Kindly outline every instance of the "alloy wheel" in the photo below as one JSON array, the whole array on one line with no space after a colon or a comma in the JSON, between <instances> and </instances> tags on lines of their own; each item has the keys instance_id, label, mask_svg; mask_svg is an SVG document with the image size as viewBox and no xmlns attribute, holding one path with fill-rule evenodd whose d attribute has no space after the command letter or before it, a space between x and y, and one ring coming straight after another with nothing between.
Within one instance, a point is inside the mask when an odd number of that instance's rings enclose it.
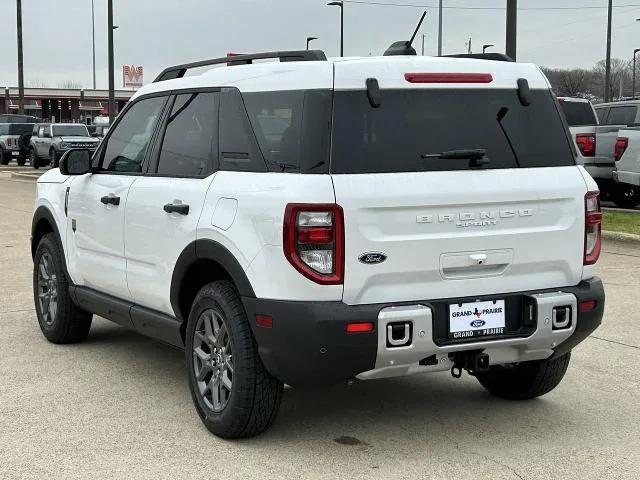
<instances>
[{"instance_id":1,"label":"alloy wheel","mask_svg":"<svg viewBox=\"0 0 640 480\"><path fill-rule=\"evenodd\" d=\"M206 407L215 412L221 412L226 406L232 393L233 375L233 365L232 352L228 330L223 316L220 312L213 309L206 309L199 317L195 328L193 346L193 371L200 396Z\"/></svg>"},{"instance_id":2,"label":"alloy wheel","mask_svg":"<svg viewBox=\"0 0 640 480\"><path fill-rule=\"evenodd\" d=\"M54 322L56 318L58 306L58 287L57 276L55 272L52 257L47 251L41 255L38 265L37 280L37 291L40 310L44 322L47 326L51 326Z\"/></svg>"}]
</instances>

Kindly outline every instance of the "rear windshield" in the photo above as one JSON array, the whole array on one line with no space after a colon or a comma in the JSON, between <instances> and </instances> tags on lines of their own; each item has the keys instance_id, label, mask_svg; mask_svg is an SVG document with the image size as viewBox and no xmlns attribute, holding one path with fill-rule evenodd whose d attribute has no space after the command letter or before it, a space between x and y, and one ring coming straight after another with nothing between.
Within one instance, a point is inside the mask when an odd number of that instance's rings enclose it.
<instances>
[{"instance_id":1,"label":"rear windshield","mask_svg":"<svg viewBox=\"0 0 640 480\"><path fill-rule=\"evenodd\" d=\"M561 108L566 117L568 125L572 127L577 126L588 126L597 125L598 121L594 113L590 103L586 102L566 101L560 101Z\"/></svg>"},{"instance_id":2,"label":"rear windshield","mask_svg":"<svg viewBox=\"0 0 640 480\"><path fill-rule=\"evenodd\" d=\"M89 136L86 126L82 125L57 125L53 127L53 136Z\"/></svg>"},{"instance_id":3,"label":"rear windshield","mask_svg":"<svg viewBox=\"0 0 640 480\"><path fill-rule=\"evenodd\" d=\"M365 90L351 91L337 91L334 96L334 103L331 172L344 174L462 170L471 169L471 161L466 158L437 158L441 153L457 150L485 150L489 162L484 168L501 168L563 166L574 165L575 159L569 142L565 123L559 113L554 99L549 90L531 90L531 105L526 107L521 104L516 90L482 89L467 89L405 90L381 90L381 107L372 109ZM497 121L500 113L503 121Z\"/></svg>"},{"instance_id":4,"label":"rear windshield","mask_svg":"<svg viewBox=\"0 0 640 480\"><path fill-rule=\"evenodd\" d=\"M30 134L32 133L33 125L34 124L10 124L8 129L8 133L11 135L15 135Z\"/></svg>"}]
</instances>

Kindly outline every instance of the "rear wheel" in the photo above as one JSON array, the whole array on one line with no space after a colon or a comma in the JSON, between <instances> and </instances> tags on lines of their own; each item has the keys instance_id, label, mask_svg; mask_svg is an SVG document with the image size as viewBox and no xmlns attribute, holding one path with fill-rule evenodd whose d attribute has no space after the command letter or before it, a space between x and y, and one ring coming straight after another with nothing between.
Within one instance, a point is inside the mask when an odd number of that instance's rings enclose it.
<instances>
[{"instance_id":1,"label":"rear wheel","mask_svg":"<svg viewBox=\"0 0 640 480\"><path fill-rule=\"evenodd\" d=\"M513 400L526 400L541 396L553 390L563 379L569 364L571 352L553 359L525 362L504 366L493 366L486 372L475 374L478 380L490 393L503 398Z\"/></svg>"},{"instance_id":2,"label":"rear wheel","mask_svg":"<svg viewBox=\"0 0 640 480\"><path fill-rule=\"evenodd\" d=\"M634 208L640 204L640 189L628 184L616 184L612 192L612 200L619 208Z\"/></svg>"},{"instance_id":3,"label":"rear wheel","mask_svg":"<svg viewBox=\"0 0 640 480\"><path fill-rule=\"evenodd\" d=\"M43 334L50 342L62 344L78 342L86 339L89 332L92 320L92 314L79 308L72 302L69 290L69 284L64 271L63 257L55 235L51 233L44 236L37 247L34 259L33 286L35 308L39 324Z\"/></svg>"},{"instance_id":4,"label":"rear wheel","mask_svg":"<svg viewBox=\"0 0 640 480\"><path fill-rule=\"evenodd\" d=\"M30 162L33 168L37 169L41 168L40 167L39 159L34 148L31 148L29 152Z\"/></svg>"},{"instance_id":5,"label":"rear wheel","mask_svg":"<svg viewBox=\"0 0 640 480\"><path fill-rule=\"evenodd\" d=\"M271 376L265 369L259 356L243 306L233 284L227 281L218 281L207 285L200 290L195 299L189 316L186 335L186 359L190 389L196 410L208 430L222 438L239 438L255 436L268 428L274 420L280 405L284 384Z\"/></svg>"}]
</instances>

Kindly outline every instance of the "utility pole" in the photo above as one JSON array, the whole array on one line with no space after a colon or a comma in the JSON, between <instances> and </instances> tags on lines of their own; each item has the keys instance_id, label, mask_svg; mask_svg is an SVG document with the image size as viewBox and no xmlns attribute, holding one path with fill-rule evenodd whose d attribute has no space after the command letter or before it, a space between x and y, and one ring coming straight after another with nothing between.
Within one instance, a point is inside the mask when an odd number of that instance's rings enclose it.
<instances>
[{"instance_id":1,"label":"utility pole","mask_svg":"<svg viewBox=\"0 0 640 480\"><path fill-rule=\"evenodd\" d=\"M92 18L92 52L93 74L93 89L96 90L96 73L95 50L95 19L94 0L92 0L91 6Z\"/></svg>"},{"instance_id":2,"label":"utility pole","mask_svg":"<svg viewBox=\"0 0 640 480\"><path fill-rule=\"evenodd\" d=\"M469 39L467 43L466 41L467 49L467 53L470 54L472 53L472 37L469 37Z\"/></svg>"},{"instance_id":3,"label":"utility pole","mask_svg":"<svg viewBox=\"0 0 640 480\"><path fill-rule=\"evenodd\" d=\"M17 14L17 36L18 58L18 70L19 106L18 114L24 114L24 77L23 54L22 29L22 21L21 0L16 0Z\"/></svg>"},{"instance_id":4,"label":"utility pole","mask_svg":"<svg viewBox=\"0 0 640 480\"><path fill-rule=\"evenodd\" d=\"M633 77L632 84L632 99L635 99L635 95L636 77L636 58L637 54L640 50L640 49L634 49L633 54L633 74L632 79Z\"/></svg>"},{"instance_id":5,"label":"utility pole","mask_svg":"<svg viewBox=\"0 0 640 480\"><path fill-rule=\"evenodd\" d=\"M113 19L113 0L108 0L108 57L109 91L109 99L108 103L109 117L109 124L113 125L115 115L114 68L113 34L114 30Z\"/></svg>"},{"instance_id":6,"label":"utility pole","mask_svg":"<svg viewBox=\"0 0 640 480\"><path fill-rule=\"evenodd\" d=\"M515 61L516 61L517 49L517 0L507 0L506 23L506 55Z\"/></svg>"},{"instance_id":7,"label":"utility pole","mask_svg":"<svg viewBox=\"0 0 640 480\"><path fill-rule=\"evenodd\" d=\"M606 53L605 80L605 84L604 101L607 102L611 100L611 40L612 18L612 0L609 0L608 5L608 23L607 30Z\"/></svg>"},{"instance_id":8,"label":"utility pole","mask_svg":"<svg viewBox=\"0 0 640 480\"><path fill-rule=\"evenodd\" d=\"M443 0L439 0L439 12L438 35L438 56L442 56L442 48L443 26Z\"/></svg>"},{"instance_id":9,"label":"utility pole","mask_svg":"<svg viewBox=\"0 0 640 480\"><path fill-rule=\"evenodd\" d=\"M426 35L424 34L422 34L422 56L426 55L425 54L425 39Z\"/></svg>"}]
</instances>

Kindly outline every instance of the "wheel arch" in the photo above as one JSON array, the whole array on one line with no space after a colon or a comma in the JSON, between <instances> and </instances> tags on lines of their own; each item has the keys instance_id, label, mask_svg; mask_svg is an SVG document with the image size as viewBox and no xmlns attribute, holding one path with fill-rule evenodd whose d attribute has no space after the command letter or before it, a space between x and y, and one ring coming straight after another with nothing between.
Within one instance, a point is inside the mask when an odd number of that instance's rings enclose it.
<instances>
[{"instance_id":1,"label":"wheel arch","mask_svg":"<svg viewBox=\"0 0 640 480\"><path fill-rule=\"evenodd\" d=\"M172 277L170 292L170 301L176 318L183 322L183 332L193 300L201 287L212 281L225 279L233 282L240 296L255 297L253 288L241 265L235 257L226 247L215 241L206 239L200 239L191 243L183 250L176 263Z\"/></svg>"},{"instance_id":2,"label":"wheel arch","mask_svg":"<svg viewBox=\"0 0 640 480\"><path fill-rule=\"evenodd\" d=\"M31 237L31 249L32 259L35 259L36 250L41 240L46 234L51 233L55 235L59 245L65 274L68 280L71 281L67 268L65 252L60 233L54 217L50 210L46 206L41 206L36 209L32 220Z\"/></svg>"}]
</instances>

